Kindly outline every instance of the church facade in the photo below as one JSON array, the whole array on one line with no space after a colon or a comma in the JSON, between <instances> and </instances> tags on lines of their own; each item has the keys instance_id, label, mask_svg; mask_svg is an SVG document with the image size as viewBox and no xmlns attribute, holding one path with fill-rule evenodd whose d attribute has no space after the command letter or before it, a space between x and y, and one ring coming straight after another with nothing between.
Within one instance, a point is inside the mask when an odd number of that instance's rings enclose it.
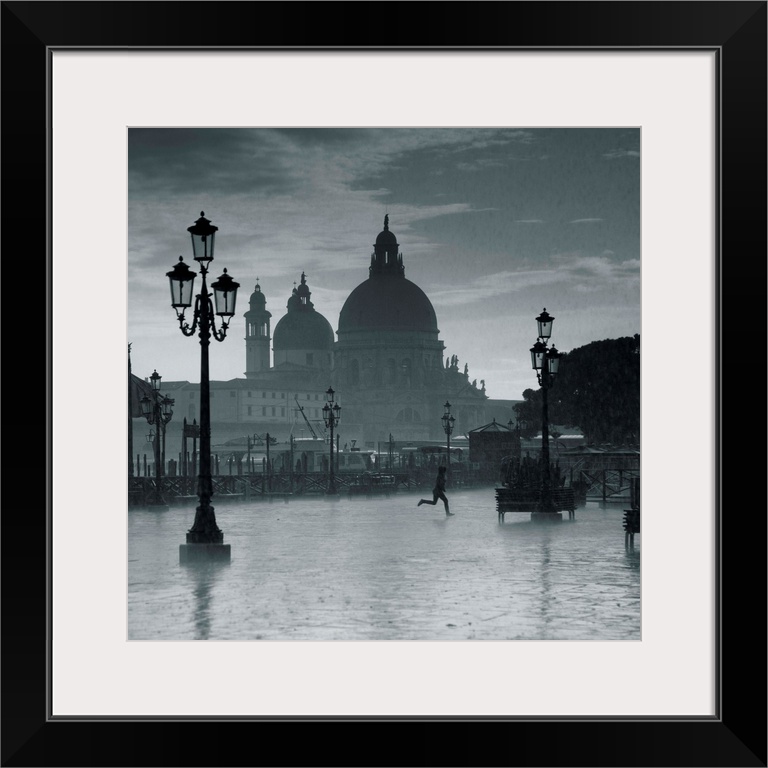
<instances>
[{"instance_id":1,"label":"church facade","mask_svg":"<svg viewBox=\"0 0 768 768\"><path fill-rule=\"evenodd\" d=\"M390 432L400 440L445 440L441 419L445 402L450 402L455 434L462 434L483 421L487 397L483 389L469 383L468 374L459 371L457 358L444 361L444 344L439 335L436 313L426 293L406 277L402 254L386 215L383 229L376 238L366 278L350 293L340 312L334 354L333 387L343 395L345 428L360 435L364 444L387 440Z\"/></svg>"},{"instance_id":2,"label":"church facade","mask_svg":"<svg viewBox=\"0 0 768 768\"><path fill-rule=\"evenodd\" d=\"M273 327L267 299L257 281L245 314L245 378L211 382L212 446L240 436L268 433L282 442L293 437L325 436L322 414L326 390L331 386L342 409L338 432L340 444L372 449L392 438L395 442L446 440L441 418L447 401L455 418L453 436L463 435L494 418L504 422L512 415L513 401L488 400L484 382L469 381L467 365L461 371L456 356L446 359L434 308L425 291L407 278L401 249L385 215L384 228L375 239L366 276L348 296L339 315L335 340L332 324L315 308L306 274L302 273L286 303L286 312ZM172 425L180 431L183 420L199 420L199 385L186 382L163 382L163 389L176 400Z\"/></svg>"}]
</instances>

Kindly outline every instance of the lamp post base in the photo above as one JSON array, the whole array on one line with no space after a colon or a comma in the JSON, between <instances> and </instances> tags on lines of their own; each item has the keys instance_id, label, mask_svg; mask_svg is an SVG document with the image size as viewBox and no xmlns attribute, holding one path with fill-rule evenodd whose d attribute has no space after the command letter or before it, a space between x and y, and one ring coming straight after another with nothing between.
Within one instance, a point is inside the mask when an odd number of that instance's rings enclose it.
<instances>
[{"instance_id":1,"label":"lamp post base","mask_svg":"<svg viewBox=\"0 0 768 768\"><path fill-rule=\"evenodd\" d=\"M543 512L539 511L531 513L531 521L538 523L551 523L562 522L562 513L557 511L549 512Z\"/></svg>"},{"instance_id":2,"label":"lamp post base","mask_svg":"<svg viewBox=\"0 0 768 768\"><path fill-rule=\"evenodd\" d=\"M184 563L209 561L228 562L231 560L231 545L220 543L187 543L179 545L179 557L180 563Z\"/></svg>"}]
</instances>

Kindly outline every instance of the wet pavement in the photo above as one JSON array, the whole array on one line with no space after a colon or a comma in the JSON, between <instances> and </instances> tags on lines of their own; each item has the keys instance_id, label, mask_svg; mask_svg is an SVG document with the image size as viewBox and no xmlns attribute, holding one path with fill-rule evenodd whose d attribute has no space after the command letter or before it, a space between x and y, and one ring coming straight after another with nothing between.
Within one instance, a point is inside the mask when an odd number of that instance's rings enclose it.
<instances>
[{"instance_id":1,"label":"wet pavement","mask_svg":"<svg viewBox=\"0 0 768 768\"><path fill-rule=\"evenodd\" d=\"M442 505L416 507L420 493L400 492L388 498L302 497L273 501L227 502L214 498L217 522L232 550L231 563L179 564L179 548L194 520L195 505L158 510L134 508L128 510L128 640L314 641L367 640L439 641L521 640L636 641L641 640L641 535L635 534L633 548L627 550L622 523L624 505L603 506L590 502L576 510L575 519L549 525L533 523L528 513L507 513L504 524L498 524L493 487L448 491L453 517L446 517Z\"/></svg>"}]
</instances>

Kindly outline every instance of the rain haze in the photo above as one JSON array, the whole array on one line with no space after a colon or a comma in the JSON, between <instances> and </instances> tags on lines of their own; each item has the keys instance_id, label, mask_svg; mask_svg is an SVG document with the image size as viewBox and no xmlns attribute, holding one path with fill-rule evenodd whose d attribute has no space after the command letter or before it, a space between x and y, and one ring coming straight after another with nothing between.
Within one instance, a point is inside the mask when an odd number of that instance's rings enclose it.
<instances>
[{"instance_id":1,"label":"rain haze","mask_svg":"<svg viewBox=\"0 0 768 768\"><path fill-rule=\"evenodd\" d=\"M275 322L285 313L286 301L303 270L311 284L314 304L336 330L341 307L352 290L367 278L373 240L386 215L400 245L407 277L426 292L434 307L447 358L456 355L471 377L484 381L490 398L520 400L525 389L537 387L528 351L537 338L535 318L544 308L556 318L551 342L563 353L597 340L640 333L640 130L628 128L469 128L363 129L133 128L129 130L128 336L134 373L143 377L160 368L165 380L200 381L198 342L180 337L165 275L181 257L193 265L188 229L202 212L218 227L213 279L225 269L241 286L231 341L212 349L210 377L215 381L244 377L243 344L237 342L248 297L258 280Z\"/></svg>"}]
</instances>

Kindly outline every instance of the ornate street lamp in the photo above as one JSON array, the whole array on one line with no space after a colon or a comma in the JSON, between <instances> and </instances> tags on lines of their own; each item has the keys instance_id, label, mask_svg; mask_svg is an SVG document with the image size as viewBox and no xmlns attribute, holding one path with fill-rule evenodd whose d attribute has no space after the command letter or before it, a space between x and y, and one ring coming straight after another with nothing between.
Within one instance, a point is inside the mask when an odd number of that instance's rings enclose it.
<instances>
[{"instance_id":1,"label":"ornate street lamp","mask_svg":"<svg viewBox=\"0 0 768 768\"><path fill-rule=\"evenodd\" d=\"M335 485L334 468L334 429L339 423L341 409L338 403L334 401L335 392L330 386L326 393L326 402L322 410L325 426L330 429L330 462L328 487L326 493L329 495L334 495L338 493Z\"/></svg>"},{"instance_id":2,"label":"ornate street lamp","mask_svg":"<svg viewBox=\"0 0 768 768\"><path fill-rule=\"evenodd\" d=\"M174 400L160 394L161 377L155 370L150 377L152 398L145 394L140 401L142 415L146 418L149 424L157 426L157 432L151 430L146 439L153 444L153 448L155 468L155 487L154 492L148 500L148 506L168 508L162 496L162 479L164 463L164 439L162 446L163 450L161 455L161 437L164 438L166 425L171 419L173 414L172 407Z\"/></svg>"},{"instance_id":3,"label":"ornate street lamp","mask_svg":"<svg viewBox=\"0 0 768 768\"><path fill-rule=\"evenodd\" d=\"M553 322L555 318L550 316L545 309L536 319L538 326L539 336L531 351L532 368L536 371L537 377L542 393L542 408L541 491L538 509L532 513L532 520L553 521L562 520L562 514L556 510L552 497L550 469L548 412L548 391L552 386L558 371L560 355L555 347L547 348L547 341L551 336Z\"/></svg>"},{"instance_id":4,"label":"ornate street lamp","mask_svg":"<svg viewBox=\"0 0 768 768\"><path fill-rule=\"evenodd\" d=\"M444 406L444 413L441 419L443 423L443 427L447 440L447 459L446 478L447 484L450 480L450 462L451 458L450 453L450 437L454 427L455 417L451 413L451 405L447 400Z\"/></svg>"},{"instance_id":5,"label":"ornate street lamp","mask_svg":"<svg viewBox=\"0 0 768 768\"><path fill-rule=\"evenodd\" d=\"M191 236L194 260L198 262L202 279L201 291L195 297L190 323L185 319L185 311L193 305L195 273L191 271L180 255L179 262L167 274L170 284L172 306L176 311L180 329L185 336L199 335L201 352L200 411L200 460L197 490L199 500L193 525L186 534L186 545L180 545L180 559L184 561L207 555L230 559L230 544L223 545L223 533L216 523L214 508L211 503L213 492L211 475L209 346L211 337L220 342L225 340L230 320L235 313L238 284L223 269L223 274L211 284L212 294L207 287L208 266L214 257L215 234L218 228L202 215L188 230ZM220 328L216 329L216 316L220 317Z\"/></svg>"}]
</instances>

